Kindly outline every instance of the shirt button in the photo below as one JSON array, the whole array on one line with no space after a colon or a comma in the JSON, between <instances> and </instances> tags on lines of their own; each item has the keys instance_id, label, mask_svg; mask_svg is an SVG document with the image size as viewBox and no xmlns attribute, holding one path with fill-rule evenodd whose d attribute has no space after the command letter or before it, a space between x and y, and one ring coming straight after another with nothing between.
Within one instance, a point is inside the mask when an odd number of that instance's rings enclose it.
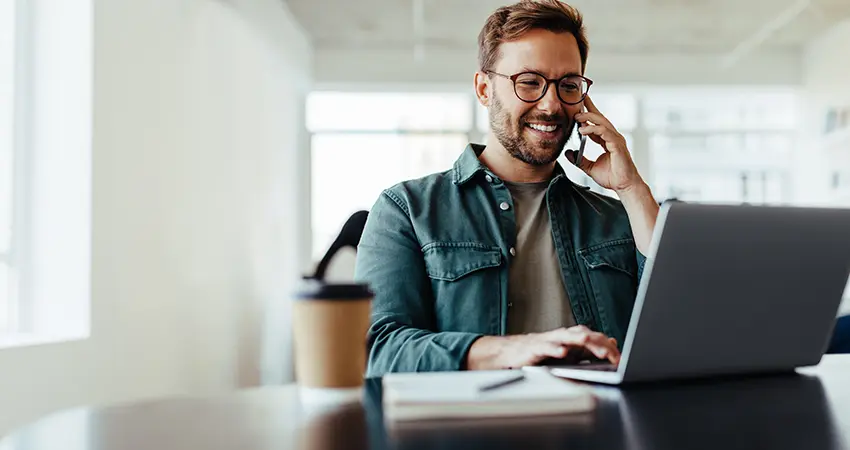
<instances>
[{"instance_id":1,"label":"shirt button","mask_svg":"<svg viewBox=\"0 0 850 450\"><path fill-rule=\"evenodd\" d=\"M513 247L509 249L509 251L512 256L516 256L516 252L517 253L515 248Z\"/></svg>"},{"instance_id":2,"label":"shirt button","mask_svg":"<svg viewBox=\"0 0 850 450\"><path fill-rule=\"evenodd\" d=\"M510 308L513 306L512 302L509 302L507 306Z\"/></svg>"},{"instance_id":3,"label":"shirt button","mask_svg":"<svg viewBox=\"0 0 850 450\"><path fill-rule=\"evenodd\" d=\"M502 202L499 206L501 210L506 211L510 209L510 205L506 202Z\"/></svg>"},{"instance_id":4,"label":"shirt button","mask_svg":"<svg viewBox=\"0 0 850 450\"><path fill-rule=\"evenodd\" d=\"M487 175L486 174L485 179L488 183L492 183L493 182L493 178L489 175Z\"/></svg>"}]
</instances>

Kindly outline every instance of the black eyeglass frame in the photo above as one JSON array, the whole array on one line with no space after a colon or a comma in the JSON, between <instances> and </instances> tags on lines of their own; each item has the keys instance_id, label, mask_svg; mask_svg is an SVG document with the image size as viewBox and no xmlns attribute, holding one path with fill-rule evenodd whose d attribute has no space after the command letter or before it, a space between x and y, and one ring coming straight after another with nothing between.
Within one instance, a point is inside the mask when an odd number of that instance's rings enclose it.
<instances>
[{"instance_id":1,"label":"black eyeglass frame","mask_svg":"<svg viewBox=\"0 0 850 450\"><path fill-rule=\"evenodd\" d=\"M577 77L583 79L587 84L587 90L584 92L579 100L575 102L570 102L566 101L561 97L560 90L556 89L556 95L561 102L570 105L575 105L580 103L586 98L593 83L594 82L590 79L581 75L566 75L557 79L551 79L547 78L542 74L532 71L521 72L513 75L506 75L489 70L485 71L485 73L499 76L511 80L514 88L515 95L522 101L528 103L535 103L544 97L548 91L550 84L555 84L557 88L561 81L567 78L573 78ZM538 76L543 79L546 83L539 97L533 100L528 100L524 99L518 94L516 86L516 81L521 75L532 74Z\"/></svg>"}]
</instances>

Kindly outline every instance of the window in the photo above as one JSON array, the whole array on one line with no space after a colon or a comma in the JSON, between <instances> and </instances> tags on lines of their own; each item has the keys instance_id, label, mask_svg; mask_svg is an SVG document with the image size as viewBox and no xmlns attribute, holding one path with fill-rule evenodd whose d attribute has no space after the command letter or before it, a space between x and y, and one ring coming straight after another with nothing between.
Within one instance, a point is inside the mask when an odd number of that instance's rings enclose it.
<instances>
[{"instance_id":1,"label":"window","mask_svg":"<svg viewBox=\"0 0 850 450\"><path fill-rule=\"evenodd\" d=\"M655 195L660 198L675 198L688 201L773 204L790 201L790 156L794 143L796 128L796 93L790 89L771 92L736 91L729 89L714 88L702 90L682 90L654 91L645 95L643 115L650 135L649 141L652 163L652 184Z\"/></svg>"},{"instance_id":2,"label":"window","mask_svg":"<svg viewBox=\"0 0 850 450\"><path fill-rule=\"evenodd\" d=\"M317 134L312 139L313 174L312 179L313 207L313 240L314 258L319 258L338 232L341 226L352 213L358 210L369 210L383 190L403 180L413 179L448 169L468 143L466 135L461 133L419 134L353 134L335 133L331 134Z\"/></svg>"},{"instance_id":3,"label":"window","mask_svg":"<svg viewBox=\"0 0 850 450\"><path fill-rule=\"evenodd\" d=\"M312 191L313 255L315 259L320 257L351 213L362 209L369 210L383 189L404 180L416 178L448 169L470 140L469 134L473 121L473 104L471 95L460 93L373 93L315 92L307 100L307 124L312 134Z\"/></svg>"},{"instance_id":4,"label":"window","mask_svg":"<svg viewBox=\"0 0 850 450\"><path fill-rule=\"evenodd\" d=\"M12 253L14 197L14 171L15 159L13 151L15 134L11 132L15 126L14 115L15 101L15 32L15 2L11 1L0 2L0 131L0 167L0 335L9 332L13 325L12 320L15 314L15 304L17 297L14 291L15 277Z\"/></svg>"},{"instance_id":5,"label":"window","mask_svg":"<svg viewBox=\"0 0 850 450\"><path fill-rule=\"evenodd\" d=\"M87 336L89 332L89 275L90 261L92 20L91 2L34 2L27 0L0 1L0 154L0 347L74 339Z\"/></svg>"},{"instance_id":6,"label":"window","mask_svg":"<svg viewBox=\"0 0 850 450\"><path fill-rule=\"evenodd\" d=\"M340 131L350 131L354 132L375 131L389 132L398 131L435 131L439 132L449 130L466 132L471 128L472 116L472 102L469 95L450 93L357 93L317 92L308 97L307 110L307 125L311 132Z\"/></svg>"}]
</instances>

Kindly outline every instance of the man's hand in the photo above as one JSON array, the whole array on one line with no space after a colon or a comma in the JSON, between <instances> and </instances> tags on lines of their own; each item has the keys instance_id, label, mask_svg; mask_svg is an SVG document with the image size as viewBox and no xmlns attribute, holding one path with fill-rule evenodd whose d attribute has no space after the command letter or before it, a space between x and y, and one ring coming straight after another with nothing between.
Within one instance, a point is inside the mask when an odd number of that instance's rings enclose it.
<instances>
[{"instance_id":1,"label":"man's hand","mask_svg":"<svg viewBox=\"0 0 850 450\"><path fill-rule=\"evenodd\" d=\"M580 134L587 136L602 147L606 151L595 162L583 157L578 167L601 186L619 193L644 184L631 157L625 139L616 129L613 125L595 106L588 95L583 102L589 112L579 113L574 118L583 124L579 129Z\"/></svg>"},{"instance_id":2,"label":"man's hand","mask_svg":"<svg viewBox=\"0 0 850 450\"><path fill-rule=\"evenodd\" d=\"M533 365L547 359L572 359L579 360L588 358L592 355L602 359L607 359L615 364L619 362L620 354L615 340L581 325L569 328L561 328L547 332L508 336L485 336L474 342L467 355L466 368L470 370L487 370L517 368Z\"/></svg>"},{"instance_id":3,"label":"man's hand","mask_svg":"<svg viewBox=\"0 0 850 450\"><path fill-rule=\"evenodd\" d=\"M605 188L614 190L622 202L630 221L637 249L645 255L648 253L654 228L659 210L659 206L652 194L650 189L640 176L627 147L625 139L594 105L591 99L588 95L583 102L589 112L576 114L575 119L585 124L578 131L601 146L605 151L595 162L583 157L578 167L591 177L596 183Z\"/></svg>"}]
</instances>

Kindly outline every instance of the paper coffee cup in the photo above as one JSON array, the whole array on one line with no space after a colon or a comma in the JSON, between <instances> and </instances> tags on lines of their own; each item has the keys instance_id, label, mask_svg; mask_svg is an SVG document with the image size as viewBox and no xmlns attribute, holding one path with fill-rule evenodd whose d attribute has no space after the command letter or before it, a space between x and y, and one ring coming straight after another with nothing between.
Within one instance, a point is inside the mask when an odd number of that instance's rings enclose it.
<instances>
[{"instance_id":1,"label":"paper coffee cup","mask_svg":"<svg viewBox=\"0 0 850 450\"><path fill-rule=\"evenodd\" d=\"M313 399L340 402L358 398L362 388L367 358L367 347L366 338L370 321L370 311L373 294L365 284L328 283L313 279L305 279L293 303L293 324L296 379L305 394Z\"/></svg>"}]
</instances>

